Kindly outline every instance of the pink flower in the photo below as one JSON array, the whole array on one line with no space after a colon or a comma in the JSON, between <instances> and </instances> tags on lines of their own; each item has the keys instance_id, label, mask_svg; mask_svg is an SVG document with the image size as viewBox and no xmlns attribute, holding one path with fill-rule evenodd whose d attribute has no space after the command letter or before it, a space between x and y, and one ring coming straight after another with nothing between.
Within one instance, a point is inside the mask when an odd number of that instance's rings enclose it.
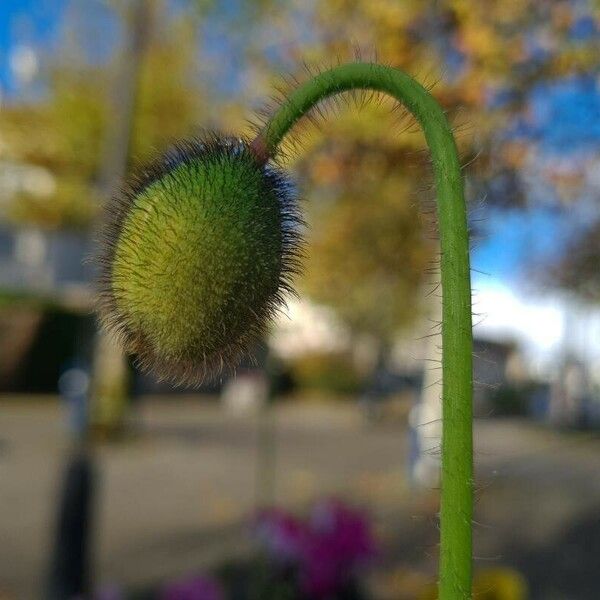
<instances>
[{"instance_id":1,"label":"pink flower","mask_svg":"<svg viewBox=\"0 0 600 600\"><path fill-rule=\"evenodd\" d=\"M348 584L356 575L357 570L376 555L376 544L371 532L367 517L358 511L350 508L336 500L327 500L316 505L307 522L300 521L280 510L274 509L262 512L256 520L256 531L258 539L269 556L274 562L294 567L298 576L298 582L305 597L317 600L330 596Z\"/></svg>"},{"instance_id":2,"label":"pink flower","mask_svg":"<svg viewBox=\"0 0 600 600\"><path fill-rule=\"evenodd\" d=\"M314 538L318 539L321 543L330 546L335 549L335 553L342 562L356 564L366 562L376 555L376 543L371 531L368 519L366 515L335 500L326 500L316 505L313 509L309 523Z\"/></svg>"},{"instance_id":3,"label":"pink flower","mask_svg":"<svg viewBox=\"0 0 600 600\"><path fill-rule=\"evenodd\" d=\"M305 524L281 510L273 508L262 511L255 520L255 531L257 539L269 556L278 562L289 564L297 562L303 555L309 536L309 532Z\"/></svg>"},{"instance_id":4,"label":"pink flower","mask_svg":"<svg viewBox=\"0 0 600 600\"><path fill-rule=\"evenodd\" d=\"M300 569L300 584L305 594L312 598L318 599L327 597L351 581L357 570L376 555L376 544L370 530L367 518L358 511L351 509L336 501L330 500L318 504L313 511L309 523L311 532L310 543Z\"/></svg>"}]
</instances>

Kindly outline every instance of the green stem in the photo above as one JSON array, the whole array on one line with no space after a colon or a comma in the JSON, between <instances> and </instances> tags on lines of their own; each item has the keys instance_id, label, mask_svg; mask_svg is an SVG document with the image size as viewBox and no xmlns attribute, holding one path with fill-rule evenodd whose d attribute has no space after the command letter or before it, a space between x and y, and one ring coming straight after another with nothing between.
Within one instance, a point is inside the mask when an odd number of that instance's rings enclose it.
<instances>
[{"instance_id":1,"label":"green stem","mask_svg":"<svg viewBox=\"0 0 600 600\"><path fill-rule=\"evenodd\" d=\"M414 115L422 127L431 153L438 199L438 214L441 250L441 276L443 297L442 328L443 360L443 388L442 481L440 523L441 537L439 587L439 600L457 600L471 597L472 557L472 501L473 471L472 444L472 337L469 245L462 175L453 134L442 109L436 101L423 87L402 71L377 64L356 63L340 66L324 72L296 88L279 108L252 144L257 156L264 158L275 155L277 147L293 125L323 99L342 92L363 89L387 93L400 102Z\"/></svg>"}]
</instances>

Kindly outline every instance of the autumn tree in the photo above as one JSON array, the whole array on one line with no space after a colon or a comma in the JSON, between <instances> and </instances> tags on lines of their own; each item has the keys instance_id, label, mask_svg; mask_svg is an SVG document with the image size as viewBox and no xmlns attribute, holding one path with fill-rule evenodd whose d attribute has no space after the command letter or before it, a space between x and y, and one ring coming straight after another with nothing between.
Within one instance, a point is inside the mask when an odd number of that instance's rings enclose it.
<instances>
[{"instance_id":1,"label":"autumn tree","mask_svg":"<svg viewBox=\"0 0 600 600\"><path fill-rule=\"evenodd\" d=\"M108 133L114 121L115 109L119 91L116 85L124 40L113 49L105 62L87 61L81 58L87 56L94 41L66 39L61 50L46 68L44 95L26 103L16 102L5 106L0 117L0 132L10 158L15 161L47 168L54 177L56 184L52 194L41 198L25 192L14 197L7 208L7 218L14 222L34 224L47 228L88 228L103 198L102 180ZM170 17L154 18L141 66L132 127L131 161L146 160L157 149L182 136L189 135L200 120L205 97L197 81L197 45L195 12L189 11ZM69 20L64 24L65 34L80 27L86 16L75 4L74 9L67 13ZM128 15L123 5L118 4L105 17L114 28ZM166 10L162 2L155 4L155 11Z\"/></svg>"},{"instance_id":2,"label":"autumn tree","mask_svg":"<svg viewBox=\"0 0 600 600\"><path fill-rule=\"evenodd\" d=\"M296 66L304 61L316 68L353 58L357 46L364 57L397 66L419 77L445 106L457 132L471 199L501 209L540 205L540 194L531 188L533 179L555 191L552 201L565 217L582 196L577 186L587 178L583 173L562 172L546 160L543 136L534 122L536 95L571 78L592 76L598 71L598 5L591 4L582 12L569 2L448 0L439 2L380 0L327 0L306 6L280 7L275 19L261 26L275 39L286 39L252 64L261 81L278 79L272 74L290 70L295 77L306 77ZM333 306L354 329L388 337L409 323L423 303L423 267L437 254L429 239L430 220L418 221L422 205L432 198L428 160L420 151L426 147L419 133L410 128L410 120L398 121L402 111L389 115L389 104L357 101L364 108L355 111L351 100L324 106L338 115L332 120L315 113L317 127L307 122L298 135L305 147L300 153L291 148L291 160L302 176L309 222L309 259L302 287L313 299ZM260 28L250 43L260 44L266 34ZM561 124L560 117L549 117L548 129ZM566 122L567 134L578 135ZM472 227L481 227L474 218Z\"/></svg>"},{"instance_id":3,"label":"autumn tree","mask_svg":"<svg viewBox=\"0 0 600 600\"><path fill-rule=\"evenodd\" d=\"M549 274L549 283L577 295L585 302L592 304L600 304L600 219L578 229L577 234L571 238L566 247L566 251L552 267Z\"/></svg>"}]
</instances>

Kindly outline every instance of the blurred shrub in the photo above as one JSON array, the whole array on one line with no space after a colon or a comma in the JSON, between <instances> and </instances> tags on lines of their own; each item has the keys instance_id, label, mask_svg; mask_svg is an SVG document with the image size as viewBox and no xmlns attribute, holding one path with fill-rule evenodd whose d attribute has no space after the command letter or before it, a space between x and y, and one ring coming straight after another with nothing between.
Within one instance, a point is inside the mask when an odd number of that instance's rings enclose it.
<instances>
[{"instance_id":1,"label":"blurred shrub","mask_svg":"<svg viewBox=\"0 0 600 600\"><path fill-rule=\"evenodd\" d=\"M360 391L362 380L350 356L346 353L318 352L311 352L289 361L288 366L294 382L299 390L308 390L338 394L354 394Z\"/></svg>"},{"instance_id":2,"label":"blurred shrub","mask_svg":"<svg viewBox=\"0 0 600 600\"><path fill-rule=\"evenodd\" d=\"M0 351L0 388L3 392L56 393L58 380L62 371L68 363L77 357L83 339L89 339L89 332L93 327L93 317L66 310L50 304L44 306L43 301L29 298L3 294L0 298L0 336L4 341Z\"/></svg>"},{"instance_id":3,"label":"blurred shrub","mask_svg":"<svg viewBox=\"0 0 600 600\"><path fill-rule=\"evenodd\" d=\"M56 228L60 227L73 230L83 229L89 226L100 205L100 195L79 179L65 176L59 179L56 185L56 193L51 196L51 202L47 198L24 193L17 194L6 206L7 217L11 223L28 225L33 223L48 228Z\"/></svg>"},{"instance_id":4,"label":"blurred shrub","mask_svg":"<svg viewBox=\"0 0 600 600\"><path fill-rule=\"evenodd\" d=\"M515 385L507 384L500 387L491 393L490 397L493 416L522 416L529 414L529 400L534 388L530 385Z\"/></svg>"}]
</instances>

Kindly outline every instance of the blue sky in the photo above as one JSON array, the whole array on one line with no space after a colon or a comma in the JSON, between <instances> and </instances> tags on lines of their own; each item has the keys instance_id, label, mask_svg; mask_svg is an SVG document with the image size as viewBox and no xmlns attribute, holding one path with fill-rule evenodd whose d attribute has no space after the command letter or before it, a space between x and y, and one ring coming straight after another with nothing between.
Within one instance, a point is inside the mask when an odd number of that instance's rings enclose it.
<instances>
[{"instance_id":1,"label":"blue sky","mask_svg":"<svg viewBox=\"0 0 600 600\"><path fill-rule=\"evenodd\" d=\"M62 13L66 4L65 0L1 0L0 5L0 83L5 94L14 91L15 83L11 75L8 62L11 49L16 41L21 39L29 43L33 42L42 47L50 47L55 40Z\"/></svg>"},{"instance_id":2,"label":"blue sky","mask_svg":"<svg viewBox=\"0 0 600 600\"><path fill-rule=\"evenodd\" d=\"M522 267L525 261L537 262L546 259L559 249L556 241L562 229L561 216L556 210L542 208L533 210L490 210L484 218L483 227L485 231L485 237L481 244L474 243L473 267L486 273L476 278L483 285L490 276L504 281L516 283L524 274Z\"/></svg>"}]
</instances>

